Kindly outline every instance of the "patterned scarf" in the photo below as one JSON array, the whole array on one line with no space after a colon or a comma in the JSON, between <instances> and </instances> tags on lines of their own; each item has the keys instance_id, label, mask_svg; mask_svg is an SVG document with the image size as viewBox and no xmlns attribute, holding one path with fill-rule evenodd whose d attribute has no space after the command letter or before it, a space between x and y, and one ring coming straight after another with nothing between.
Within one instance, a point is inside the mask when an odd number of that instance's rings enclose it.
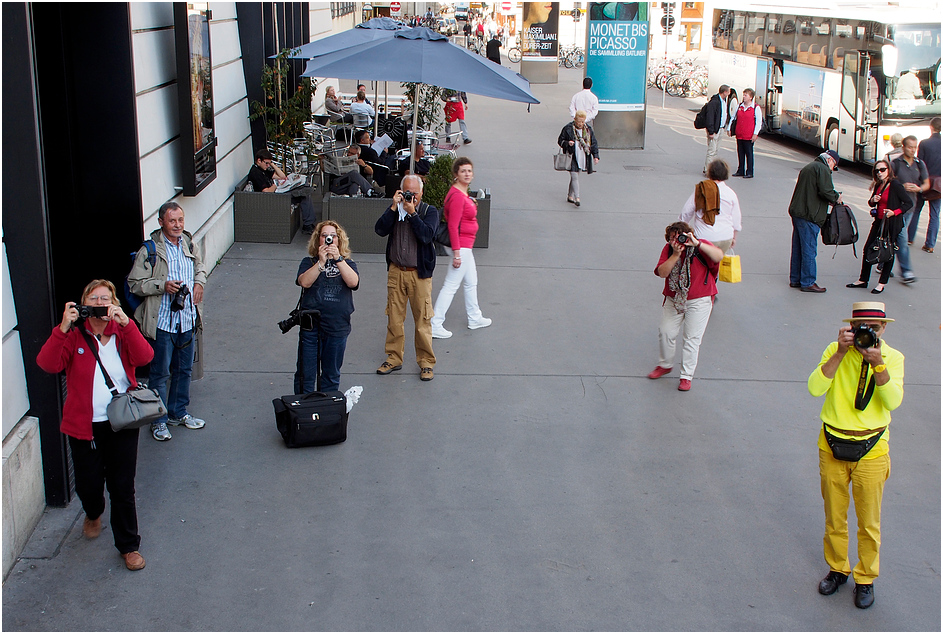
<instances>
[{"instance_id":1,"label":"patterned scarf","mask_svg":"<svg viewBox=\"0 0 943 634\"><path fill-rule=\"evenodd\" d=\"M574 131L580 150L585 154L589 154L591 151L591 141L588 129L586 125L580 130L574 125Z\"/></svg>"},{"instance_id":2,"label":"patterned scarf","mask_svg":"<svg viewBox=\"0 0 943 634\"><path fill-rule=\"evenodd\" d=\"M685 314L685 306L691 282L691 262L695 254L695 250L688 248L681 256L669 274L668 279L668 288L675 293L674 297L667 298L672 302L677 314Z\"/></svg>"}]
</instances>

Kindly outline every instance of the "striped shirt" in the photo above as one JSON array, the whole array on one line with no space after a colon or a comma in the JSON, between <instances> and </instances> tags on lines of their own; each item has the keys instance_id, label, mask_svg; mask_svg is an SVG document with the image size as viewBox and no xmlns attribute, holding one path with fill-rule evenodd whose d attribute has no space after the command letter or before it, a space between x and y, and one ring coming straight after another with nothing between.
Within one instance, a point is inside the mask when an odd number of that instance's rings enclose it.
<instances>
[{"instance_id":1,"label":"striped shirt","mask_svg":"<svg viewBox=\"0 0 943 634\"><path fill-rule=\"evenodd\" d=\"M171 304L174 294L165 292L162 297L158 313L157 329L167 332L186 332L193 329L195 324L195 308L192 301L192 293L194 286L194 270L193 261L184 254L180 245L175 245L165 238L164 242L168 271L166 280L181 281L190 289L191 295L186 298L186 307L178 312L171 311Z\"/></svg>"}]
</instances>

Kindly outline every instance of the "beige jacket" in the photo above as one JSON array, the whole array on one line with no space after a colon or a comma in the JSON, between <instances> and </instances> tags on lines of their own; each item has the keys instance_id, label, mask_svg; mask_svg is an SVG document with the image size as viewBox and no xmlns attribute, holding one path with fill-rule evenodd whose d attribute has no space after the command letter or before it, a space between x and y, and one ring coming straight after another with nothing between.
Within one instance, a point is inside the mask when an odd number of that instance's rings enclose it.
<instances>
[{"instance_id":1,"label":"beige jacket","mask_svg":"<svg viewBox=\"0 0 943 634\"><path fill-rule=\"evenodd\" d=\"M128 281L133 293L145 299L135 312L134 317L139 324L144 335L152 340L156 338L158 314L168 272L164 234L158 229L151 233L150 239L154 240L156 247L156 259L153 270L148 261L147 249L143 244L136 256ZM205 266L197 245L193 242L191 233L184 231L181 242L184 255L193 260L194 276L194 284L201 284L205 288L207 276ZM195 329L202 330L202 303L196 305L197 313Z\"/></svg>"}]
</instances>

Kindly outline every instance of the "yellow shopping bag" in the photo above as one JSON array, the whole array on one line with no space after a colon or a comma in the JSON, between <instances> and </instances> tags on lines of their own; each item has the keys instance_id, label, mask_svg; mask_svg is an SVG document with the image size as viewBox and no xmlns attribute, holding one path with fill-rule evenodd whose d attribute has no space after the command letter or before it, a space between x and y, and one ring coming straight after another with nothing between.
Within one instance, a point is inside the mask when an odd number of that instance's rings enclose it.
<instances>
[{"instance_id":1,"label":"yellow shopping bag","mask_svg":"<svg viewBox=\"0 0 943 634\"><path fill-rule=\"evenodd\" d=\"M739 283L741 280L741 266L739 256L731 252L726 254L720 264L719 271L719 280L723 282L734 283Z\"/></svg>"}]
</instances>

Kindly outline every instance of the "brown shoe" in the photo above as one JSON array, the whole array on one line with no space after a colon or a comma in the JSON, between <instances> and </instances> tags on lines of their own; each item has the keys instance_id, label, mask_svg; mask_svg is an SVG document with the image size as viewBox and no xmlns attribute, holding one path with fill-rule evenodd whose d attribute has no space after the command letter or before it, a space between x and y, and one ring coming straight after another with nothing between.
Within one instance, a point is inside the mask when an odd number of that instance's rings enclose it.
<instances>
[{"instance_id":1,"label":"brown shoe","mask_svg":"<svg viewBox=\"0 0 943 634\"><path fill-rule=\"evenodd\" d=\"M145 566L145 561L142 555L137 551L132 551L134 552L120 554L124 560L127 568L132 571L142 570Z\"/></svg>"},{"instance_id":2,"label":"brown shoe","mask_svg":"<svg viewBox=\"0 0 943 634\"><path fill-rule=\"evenodd\" d=\"M377 370L377 374L384 375L390 374L391 372L401 370L403 366L400 364L395 366L387 361L384 361L381 365Z\"/></svg>"},{"instance_id":3,"label":"brown shoe","mask_svg":"<svg viewBox=\"0 0 943 634\"><path fill-rule=\"evenodd\" d=\"M83 523L83 534L88 539L94 539L100 536L102 529L101 517L94 520L90 520L87 515Z\"/></svg>"},{"instance_id":4,"label":"brown shoe","mask_svg":"<svg viewBox=\"0 0 943 634\"><path fill-rule=\"evenodd\" d=\"M929 253L933 253L934 251L934 249L925 245L922 248L923 251Z\"/></svg>"},{"instance_id":5,"label":"brown shoe","mask_svg":"<svg viewBox=\"0 0 943 634\"><path fill-rule=\"evenodd\" d=\"M800 291L805 292L818 293L822 293L826 292L826 288L817 286L814 282L812 285L800 288Z\"/></svg>"},{"instance_id":6,"label":"brown shoe","mask_svg":"<svg viewBox=\"0 0 943 634\"><path fill-rule=\"evenodd\" d=\"M434 373L433 368L427 368L421 368L420 379L423 381L431 381L434 377Z\"/></svg>"}]
</instances>

